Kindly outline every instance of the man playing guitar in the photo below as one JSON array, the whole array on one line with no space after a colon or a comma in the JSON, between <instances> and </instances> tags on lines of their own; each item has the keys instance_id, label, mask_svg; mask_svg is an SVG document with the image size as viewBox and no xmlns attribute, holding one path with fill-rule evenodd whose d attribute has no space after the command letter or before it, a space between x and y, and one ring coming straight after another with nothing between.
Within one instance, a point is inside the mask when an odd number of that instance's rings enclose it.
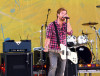
<instances>
[{"instance_id":1,"label":"man playing guitar","mask_svg":"<svg viewBox=\"0 0 100 76\"><path fill-rule=\"evenodd\" d=\"M57 20L55 20L55 21L50 23L47 27L46 34L46 38L45 43L44 52L49 52L50 67L49 68L48 76L64 76L64 74L66 63L66 58L64 59L61 58L60 53L56 53L57 50L61 50L60 45L61 44L65 45L66 47L66 34L71 35L72 35L73 32L72 31L71 24L70 26L69 19L67 21L67 28L66 26L66 22L65 21L67 16L68 18L67 11L67 10L63 8L59 8L57 11ZM49 50L55 50L53 52ZM60 70L57 70L58 69Z\"/></svg>"}]
</instances>

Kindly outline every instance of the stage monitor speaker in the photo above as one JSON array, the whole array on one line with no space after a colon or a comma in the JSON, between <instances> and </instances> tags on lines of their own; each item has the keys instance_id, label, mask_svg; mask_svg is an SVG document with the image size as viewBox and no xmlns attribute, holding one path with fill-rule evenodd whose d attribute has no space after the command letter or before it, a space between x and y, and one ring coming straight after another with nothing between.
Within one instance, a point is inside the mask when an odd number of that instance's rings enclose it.
<instances>
[{"instance_id":1,"label":"stage monitor speaker","mask_svg":"<svg viewBox=\"0 0 100 76\"><path fill-rule=\"evenodd\" d=\"M1 76L33 76L33 53L29 52L30 53L1 53L0 56L0 60L1 62L0 63L1 67L5 68L5 70L2 69L1 72Z\"/></svg>"},{"instance_id":2,"label":"stage monitor speaker","mask_svg":"<svg viewBox=\"0 0 100 76\"><path fill-rule=\"evenodd\" d=\"M65 70L64 76L78 76L77 64L75 64L68 59L67 60Z\"/></svg>"}]
</instances>

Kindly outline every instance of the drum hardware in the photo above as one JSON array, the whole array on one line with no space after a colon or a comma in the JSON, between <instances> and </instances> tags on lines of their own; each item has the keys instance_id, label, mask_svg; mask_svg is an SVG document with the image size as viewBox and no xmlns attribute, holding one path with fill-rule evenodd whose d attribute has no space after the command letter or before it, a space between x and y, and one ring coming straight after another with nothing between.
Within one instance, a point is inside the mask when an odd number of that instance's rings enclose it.
<instances>
[{"instance_id":1,"label":"drum hardware","mask_svg":"<svg viewBox=\"0 0 100 76\"><path fill-rule=\"evenodd\" d=\"M88 35L91 33L84 33L82 29L82 35L78 36L77 39L77 44L79 45L83 45L87 44L88 40Z\"/></svg>"},{"instance_id":2,"label":"drum hardware","mask_svg":"<svg viewBox=\"0 0 100 76\"><path fill-rule=\"evenodd\" d=\"M75 36L73 35L68 35L67 38L67 46L70 47L71 47L77 44L76 40L77 40Z\"/></svg>"},{"instance_id":3,"label":"drum hardware","mask_svg":"<svg viewBox=\"0 0 100 76\"><path fill-rule=\"evenodd\" d=\"M88 44L91 50L92 55L93 59L92 58L92 63L95 62L95 56L93 52L93 45L94 41L92 40L90 40Z\"/></svg>"},{"instance_id":4,"label":"drum hardware","mask_svg":"<svg viewBox=\"0 0 100 76\"><path fill-rule=\"evenodd\" d=\"M91 40L89 41L91 45L90 46L91 52L93 52L93 42L95 41Z\"/></svg>"},{"instance_id":5,"label":"drum hardware","mask_svg":"<svg viewBox=\"0 0 100 76\"><path fill-rule=\"evenodd\" d=\"M86 33L88 32L84 33L82 29L82 35L88 35L93 33Z\"/></svg>"},{"instance_id":6,"label":"drum hardware","mask_svg":"<svg viewBox=\"0 0 100 76\"><path fill-rule=\"evenodd\" d=\"M98 63L98 47L97 47L97 39L99 39L99 41L100 41L100 38L99 38L98 31L97 31L95 26L92 26L90 25L90 28L92 28L93 30L95 30L95 34L96 34L96 63ZM99 43L100 43L100 42Z\"/></svg>"},{"instance_id":7,"label":"drum hardware","mask_svg":"<svg viewBox=\"0 0 100 76\"><path fill-rule=\"evenodd\" d=\"M89 42L87 35L88 34L91 34L89 33L85 33L86 35L83 35L83 34L77 38L73 35L70 36L69 34L67 37L67 45L71 51L76 52L77 52L78 56L78 63L81 64L88 64L92 62L92 55L93 53L89 50L91 49L89 49L84 45L87 45ZM69 43L70 46L68 46ZM81 42L82 41L84 42Z\"/></svg>"},{"instance_id":8,"label":"drum hardware","mask_svg":"<svg viewBox=\"0 0 100 76\"><path fill-rule=\"evenodd\" d=\"M77 42L79 44L86 44L88 42L88 38L87 35L80 35L79 37L78 35Z\"/></svg>"},{"instance_id":9,"label":"drum hardware","mask_svg":"<svg viewBox=\"0 0 100 76\"><path fill-rule=\"evenodd\" d=\"M83 33L83 35L88 35L93 33Z\"/></svg>"},{"instance_id":10,"label":"drum hardware","mask_svg":"<svg viewBox=\"0 0 100 76\"><path fill-rule=\"evenodd\" d=\"M88 26L94 30L95 30L96 38L96 63L98 63L99 62L98 57L98 50L97 43L97 39L99 39L99 42L100 40L100 39L97 31L95 25L99 24L95 22L91 22L87 23L84 23L81 25ZM99 43L100 45L100 41Z\"/></svg>"}]
</instances>

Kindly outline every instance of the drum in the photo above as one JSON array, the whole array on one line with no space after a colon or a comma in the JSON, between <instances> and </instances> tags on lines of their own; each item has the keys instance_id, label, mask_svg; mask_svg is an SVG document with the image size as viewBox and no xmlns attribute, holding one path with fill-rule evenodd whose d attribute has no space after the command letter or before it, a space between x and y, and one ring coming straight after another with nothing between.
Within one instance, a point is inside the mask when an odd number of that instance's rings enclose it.
<instances>
[{"instance_id":1,"label":"drum","mask_svg":"<svg viewBox=\"0 0 100 76\"><path fill-rule=\"evenodd\" d=\"M72 35L68 35L67 38L67 45L68 47L72 47L72 46L76 45L77 41L76 43L77 38L76 37Z\"/></svg>"},{"instance_id":2,"label":"drum","mask_svg":"<svg viewBox=\"0 0 100 76\"><path fill-rule=\"evenodd\" d=\"M80 37L79 35L77 39L78 43L79 44L84 44L88 42L88 38L87 35L81 35Z\"/></svg>"},{"instance_id":3,"label":"drum","mask_svg":"<svg viewBox=\"0 0 100 76\"><path fill-rule=\"evenodd\" d=\"M90 64L92 61L92 54L90 50L85 46L79 46L75 48L71 48L69 49L73 52L77 52L78 58L78 64Z\"/></svg>"},{"instance_id":4,"label":"drum","mask_svg":"<svg viewBox=\"0 0 100 76\"><path fill-rule=\"evenodd\" d=\"M80 46L76 48L76 49L78 56L78 63L81 64L90 64L92 61L92 54L90 50L85 46Z\"/></svg>"}]
</instances>

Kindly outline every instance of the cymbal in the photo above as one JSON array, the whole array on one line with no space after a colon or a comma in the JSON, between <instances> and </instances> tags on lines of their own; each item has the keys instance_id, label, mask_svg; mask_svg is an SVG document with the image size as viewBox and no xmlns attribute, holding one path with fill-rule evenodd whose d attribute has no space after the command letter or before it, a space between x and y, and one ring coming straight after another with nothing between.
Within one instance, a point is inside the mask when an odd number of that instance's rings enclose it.
<instances>
[{"instance_id":1,"label":"cymbal","mask_svg":"<svg viewBox=\"0 0 100 76\"><path fill-rule=\"evenodd\" d=\"M93 33L81 33L84 35L88 35Z\"/></svg>"},{"instance_id":2,"label":"cymbal","mask_svg":"<svg viewBox=\"0 0 100 76\"><path fill-rule=\"evenodd\" d=\"M99 23L94 22L90 22L88 23L84 23L81 25L97 25Z\"/></svg>"}]
</instances>

